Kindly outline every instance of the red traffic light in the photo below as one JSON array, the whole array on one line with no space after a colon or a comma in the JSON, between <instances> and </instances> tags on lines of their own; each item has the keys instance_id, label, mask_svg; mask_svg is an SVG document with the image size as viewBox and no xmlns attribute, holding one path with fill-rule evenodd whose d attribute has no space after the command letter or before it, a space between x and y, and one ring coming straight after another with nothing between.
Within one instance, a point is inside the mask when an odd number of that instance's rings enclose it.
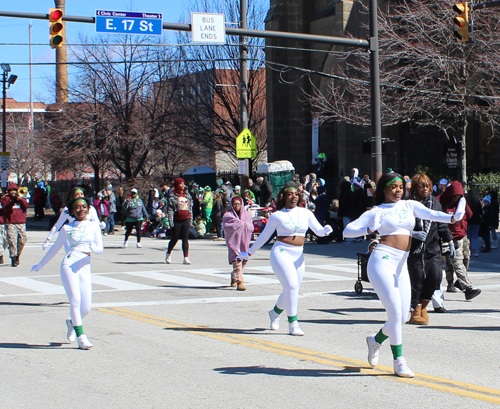
<instances>
[{"instance_id":1,"label":"red traffic light","mask_svg":"<svg viewBox=\"0 0 500 409\"><path fill-rule=\"evenodd\" d=\"M63 14L62 10L60 9L50 9L49 12L49 20L52 22L56 21L62 18Z\"/></svg>"},{"instance_id":2,"label":"red traffic light","mask_svg":"<svg viewBox=\"0 0 500 409\"><path fill-rule=\"evenodd\" d=\"M60 46L64 40L63 36L64 32L64 23L62 19L64 14L62 9L56 8L50 8L49 11L49 18L50 40L50 45L52 48L56 48Z\"/></svg>"}]
</instances>

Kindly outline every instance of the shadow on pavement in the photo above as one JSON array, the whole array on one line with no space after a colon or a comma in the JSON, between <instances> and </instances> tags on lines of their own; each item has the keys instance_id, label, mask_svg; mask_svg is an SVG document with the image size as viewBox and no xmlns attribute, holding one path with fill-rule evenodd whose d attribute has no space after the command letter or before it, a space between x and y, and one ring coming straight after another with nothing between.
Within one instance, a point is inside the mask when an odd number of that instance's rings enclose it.
<instances>
[{"instance_id":1,"label":"shadow on pavement","mask_svg":"<svg viewBox=\"0 0 500 409\"><path fill-rule=\"evenodd\" d=\"M262 374L280 376L305 377L329 377L333 376L357 374L363 376L387 376L387 374L371 374L361 373L361 367L354 367L350 366L337 370L313 369L288 369L260 366L251 366L249 367L229 367L215 368L214 370L222 374L231 375L239 375Z\"/></svg>"},{"instance_id":2,"label":"shadow on pavement","mask_svg":"<svg viewBox=\"0 0 500 409\"><path fill-rule=\"evenodd\" d=\"M48 345L24 344L26 343L0 343L0 348L15 349L60 349L61 345L62 346L66 344L58 343L51 343Z\"/></svg>"},{"instance_id":3,"label":"shadow on pavement","mask_svg":"<svg viewBox=\"0 0 500 409\"><path fill-rule=\"evenodd\" d=\"M232 334L255 334L262 333L270 330L267 328L243 329L227 328L211 328L189 327L173 327L171 328L163 328L166 330L178 331L195 332L217 333Z\"/></svg>"},{"instance_id":4,"label":"shadow on pavement","mask_svg":"<svg viewBox=\"0 0 500 409\"><path fill-rule=\"evenodd\" d=\"M49 303L50 304L44 303L29 303L23 302L0 302L0 306L38 306L36 307L45 306L50 307L65 306L69 305L69 302L65 302Z\"/></svg>"}]
</instances>

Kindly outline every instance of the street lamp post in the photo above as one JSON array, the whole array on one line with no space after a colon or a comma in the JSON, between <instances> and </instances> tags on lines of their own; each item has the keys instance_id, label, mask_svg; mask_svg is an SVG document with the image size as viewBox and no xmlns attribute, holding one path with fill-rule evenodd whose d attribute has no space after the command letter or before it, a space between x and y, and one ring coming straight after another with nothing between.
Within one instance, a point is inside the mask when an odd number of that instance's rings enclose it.
<instances>
[{"instance_id":1,"label":"street lamp post","mask_svg":"<svg viewBox=\"0 0 500 409\"><path fill-rule=\"evenodd\" d=\"M1 67L3 71L2 81L3 85L3 102L2 125L3 134L2 147L2 152L6 152L6 91L10 86L16 82L18 76L14 75L7 76L11 69L10 65L2 62Z\"/></svg>"}]
</instances>

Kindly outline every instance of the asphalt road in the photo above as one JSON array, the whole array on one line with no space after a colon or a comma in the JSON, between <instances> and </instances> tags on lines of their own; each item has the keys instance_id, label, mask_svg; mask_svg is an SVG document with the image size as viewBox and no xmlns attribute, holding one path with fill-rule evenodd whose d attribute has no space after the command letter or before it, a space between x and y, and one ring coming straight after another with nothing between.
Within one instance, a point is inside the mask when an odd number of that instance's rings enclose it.
<instances>
[{"instance_id":1,"label":"asphalt road","mask_svg":"<svg viewBox=\"0 0 500 409\"><path fill-rule=\"evenodd\" d=\"M123 231L104 238L105 253L92 256L94 309L84 321L84 329L95 348L84 352L66 340L65 319L69 317L69 306L58 275L62 252L40 272L31 273L29 268L43 257L41 246L47 232L29 230L29 239L19 267L0 266L0 408L181 408L299 408L380 408L384 407L485 408L500 405L500 391L498 334L500 327L500 288L499 249L472 260L469 274L474 284L482 289L482 295L466 302L463 293L446 294L447 315L430 312L430 323L426 326L405 325L403 351L410 367L417 375L413 380L393 376L391 351L388 342L383 346L379 367L371 370L366 361L366 336L375 333L385 322L385 312L368 282L360 295L353 292L357 274L357 252L366 252L366 243L320 245L308 242L305 247L306 271L299 304L299 320L306 335L302 337L289 336L285 317L279 331L270 331L267 311L272 308L281 288L269 265L269 245L254 255L245 270L247 291L239 292L229 286L231 271L224 242L215 242L208 238L191 241L190 259L193 265L183 265L180 242L174 251L172 265L164 262L167 240L143 238L143 249L135 248L135 238L131 238L129 248L123 248Z\"/></svg>"}]
</instances>

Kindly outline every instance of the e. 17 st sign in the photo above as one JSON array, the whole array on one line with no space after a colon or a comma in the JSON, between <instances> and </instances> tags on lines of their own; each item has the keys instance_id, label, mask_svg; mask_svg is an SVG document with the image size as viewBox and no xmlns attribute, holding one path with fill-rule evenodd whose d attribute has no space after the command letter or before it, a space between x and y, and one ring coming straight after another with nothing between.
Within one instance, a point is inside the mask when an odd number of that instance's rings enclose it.
<instances>
[{"instance_id":1,"label":"e. 17 st sign","mask_svg":"<svg viewBox=\"0 0 500 409\"><path fill-rule=\"evenodd\" d=\"M162 14L157 13L135 12L110 11L100 10L96 10L96 32L119 34L134 34L157 35L162 35Z\"/></svg>"}]
</instances>

